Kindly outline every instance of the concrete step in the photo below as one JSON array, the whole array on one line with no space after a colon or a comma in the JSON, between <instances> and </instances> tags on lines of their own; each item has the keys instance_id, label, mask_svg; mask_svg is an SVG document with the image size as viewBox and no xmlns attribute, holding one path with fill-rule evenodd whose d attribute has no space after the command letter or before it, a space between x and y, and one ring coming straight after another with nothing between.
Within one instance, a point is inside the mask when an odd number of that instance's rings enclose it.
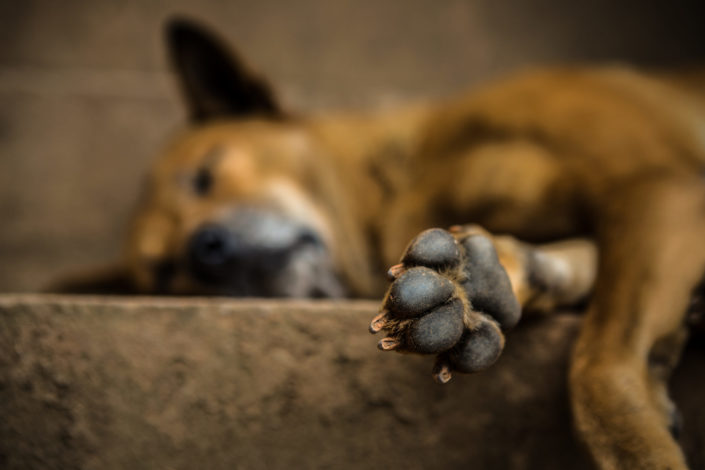
<instances>
[{"instance_id":1,"label":"concrete step","mask_svg":"<svg viewBox=\"0 0 705 470\"><path fill-rule=\"evenodd\" d=\"M456 376L445 387L434 383L430 377L431 359L376 351L376 340L365 329L378 304L370 302L295 301L6 295L0 297L0 468L86 469L381 468L466 468L559 469L586 467L585 458L573 437L565 382L570 345L580 324L579 316L566 314L526 321L509 335L506 351L496 366L480 375ZM674 392L686 418L683 443L693 468L705 467L705 414L702 409L704 349L692 347L675 377Z\"/></svg>"}]
</instances>

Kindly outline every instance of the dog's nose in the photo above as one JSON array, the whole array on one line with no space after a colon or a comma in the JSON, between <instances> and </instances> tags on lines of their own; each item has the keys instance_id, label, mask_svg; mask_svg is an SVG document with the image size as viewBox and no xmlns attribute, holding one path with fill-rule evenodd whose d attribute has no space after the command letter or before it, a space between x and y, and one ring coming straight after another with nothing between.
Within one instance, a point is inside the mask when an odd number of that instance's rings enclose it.
<instances>
[{"instance_id":1,"label":"dog's nose","mask_svg":"<svg viewBox=\"0 0 705 470\"><path fill-rule=\"evenodd\" d=\"M284 267L292 254L305 245L315 245L320 243L318 236L309 230L298 228L283 228L278 224L279 230L253 231L252 226L258 227L262 225L257 218L257 224L250 220L241 227L228 225L208 224L197 230L188 243L187 253L190 270L196 279L206 283L226 284L249 291L259 292L261 285L266 285L268 277Z\"/></svg>"},{"instance_id":2,"label":"dog's nose","mask_svg":"<svg viewBox=\"0 0 705 470\"><path fill-rule=\"evenodd\" d=\"M205 266L217 267L223 265L234 253L235 244L234 241L226 229L216 225L203 227L196 232L191 241L189 249L192 260L197 262Z\"/></svg>"}]
</instances>

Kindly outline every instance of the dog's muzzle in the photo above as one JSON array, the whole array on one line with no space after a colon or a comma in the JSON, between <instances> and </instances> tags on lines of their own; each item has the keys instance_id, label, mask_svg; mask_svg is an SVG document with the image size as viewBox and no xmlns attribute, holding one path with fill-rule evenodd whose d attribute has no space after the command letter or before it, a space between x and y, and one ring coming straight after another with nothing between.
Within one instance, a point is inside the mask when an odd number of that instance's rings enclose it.
<instances>
[{"instance_id":1,"label":"dog's muzzle","mask_svg":"<svg viewBox=\"0 0 705 470\"><path fill-rule=\"evenodd\" d=\"M239 209L218 222L210 222L203 225L191 236L187 246L187 265L192 276L200 283L226 295L243 296L286 297L338 297L344 294L342 285L335 271L328 249L315 231L299 222L280 214L260 209Z\"/></svg>"}]
</instances>

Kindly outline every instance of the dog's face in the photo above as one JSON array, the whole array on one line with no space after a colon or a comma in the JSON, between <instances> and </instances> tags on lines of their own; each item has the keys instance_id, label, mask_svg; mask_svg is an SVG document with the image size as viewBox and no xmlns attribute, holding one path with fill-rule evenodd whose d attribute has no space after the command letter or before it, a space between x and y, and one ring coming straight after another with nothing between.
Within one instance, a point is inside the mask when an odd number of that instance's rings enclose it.
<instances>
[{"instance_id":1,"label":"dog's face","mask_svg":"<svg viewBox=\"0 0 705 470\"><path fill-rule=\"evenodd\" d=\"M245 296L337 297L345 293L339 270L331 214L335 209L321 196L330 182L314 138L303 123L285 117L265 82L252 74L224 48L219 41L190 23L180 21L171 24L168 33L172 59L184 92L194 126L174 140L157 162L150 174L134 220L128 244L128 262L132 277L141 291L149 292L200 293Z\"/></svg>"}]
</instances>

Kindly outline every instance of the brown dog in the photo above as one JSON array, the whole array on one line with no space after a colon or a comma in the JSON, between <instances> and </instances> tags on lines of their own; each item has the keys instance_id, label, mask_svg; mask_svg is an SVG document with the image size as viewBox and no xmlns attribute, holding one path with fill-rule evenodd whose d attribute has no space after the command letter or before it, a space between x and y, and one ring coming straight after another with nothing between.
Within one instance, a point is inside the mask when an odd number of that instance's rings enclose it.
<instances>
[{"instance_id":1,"label":"brown dog","mask_svg":"<svg viewBox=\"0 0 705 470\"><path fill-rule=\"evenodd\" d=\"M229 52L219 40L192 23L175 20L167 29L171 54L194 125L172 142L152 171L130 236L128 261L134 282L146 292L203 293L249 296L372 297L384 294L383 266L399 262L388 273L393 282L370 329L388 331L379 347L437 355L435 375L442 382L454 371L473 372L491 365L504 345L502 330L515 326L523 310L544 310L576 303L594 291L573 358L570 384L576 424L596 461L603 468L686 468L685 460L670 431L676 415L665 385L685 338L684 320L695 290L705 272L705 106L683 80L649 77L624 68L551 70L525 74L451 101L385 114L306 118L291 116L279 106L269 86ZM428 228L457 226L448 231Z\"/></svg>"}]
</instances>

